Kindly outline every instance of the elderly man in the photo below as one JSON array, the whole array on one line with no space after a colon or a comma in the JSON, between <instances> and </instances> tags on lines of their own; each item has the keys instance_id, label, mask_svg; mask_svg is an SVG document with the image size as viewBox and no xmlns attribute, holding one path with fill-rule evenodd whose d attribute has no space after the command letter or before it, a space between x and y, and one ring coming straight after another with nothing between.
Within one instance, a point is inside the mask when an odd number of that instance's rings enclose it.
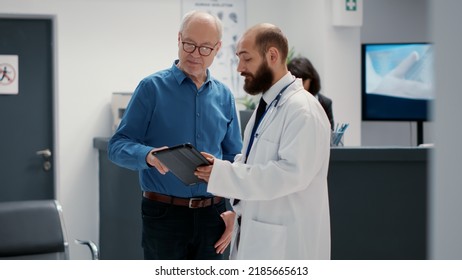
<instances>
[{"instance_id":1,"label":"elderly man","mask_svg":"<svg viewBox=\"0 0 462 280\"><path fill-rule=\"evenodd\" d=\"M174 176L152 153L166 146L173 146L189 142L198 148L224 160L232 160L242 147L240 132L233 95L226 86L211 76L208 70L221 46L222 26L219 19L205 12L191 11L184 16L178 34L178 59L173 64L171 68L157 72L143 79L136 89L117 131L110 140L108 150L109 158L120 166L139 171L142 194L142 218L143 222L142 241L145 259L223 259L222 254L230 242L235 213L225 210L225 201L223 197L215 196L208 192L205 183L187 186Z\"/></svg>"}]
</instances>

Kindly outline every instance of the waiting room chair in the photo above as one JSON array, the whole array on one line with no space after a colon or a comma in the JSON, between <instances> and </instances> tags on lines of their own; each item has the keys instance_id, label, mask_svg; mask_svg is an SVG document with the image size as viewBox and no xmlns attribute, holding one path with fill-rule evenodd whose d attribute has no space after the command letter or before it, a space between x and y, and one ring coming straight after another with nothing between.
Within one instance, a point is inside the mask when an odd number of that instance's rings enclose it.
<instances>
[{"instance_id":1,"label":"waiting room chair","mask_svg":"<svg viewBox=\"0 0 462 280\"><path fill-rule=\"evenodd\" d=\"M0 202L0 259L49 260L64 260L69 259L69 251L66 232L63 221L62 208L58 201L54 200L34 200L28 201ZM88 246L92 255L92 259L98 259L98 247L91 241L76 240L76 243Z\"/></svg>"}]
</instances>

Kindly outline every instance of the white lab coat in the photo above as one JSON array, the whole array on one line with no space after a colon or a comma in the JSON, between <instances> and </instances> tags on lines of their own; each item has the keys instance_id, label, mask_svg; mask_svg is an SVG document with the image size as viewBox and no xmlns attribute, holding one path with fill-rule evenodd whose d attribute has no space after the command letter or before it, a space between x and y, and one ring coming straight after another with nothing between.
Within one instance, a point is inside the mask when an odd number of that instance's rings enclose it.
<instances>
[{"instance_id":1,"label":"white lab coat","mask_svg":"<svg viewBox=\"0 0 462 280\"><path fill-rule=\"evenodd\" d=\"M330 259L330 226L327 179L330 150L330 123L321 105L311 94L304 90L301 79L298 79L284 91L276 107L270 108L260 125L246 165L244 159L255 117L255 111L245 131L242 155L237 155L234 163L216 159L208 185L208 191L216 195L232 198L237 198L241 200L234 208L237 215L242 215L241 228L236 224L233 235L230 258L235 259ZM265 102L270 103L283 87L295 78L289 73L265 93ZM241 230L239 245L236 249L236 233Z\"/></svg>"}]
</instances>

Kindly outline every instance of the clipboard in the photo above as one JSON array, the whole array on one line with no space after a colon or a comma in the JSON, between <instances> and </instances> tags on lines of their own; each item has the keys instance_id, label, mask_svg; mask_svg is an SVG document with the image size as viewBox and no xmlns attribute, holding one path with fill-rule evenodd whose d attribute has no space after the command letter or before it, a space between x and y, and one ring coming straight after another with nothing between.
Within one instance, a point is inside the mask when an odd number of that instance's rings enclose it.
<instances>
[{"instance_id":1,"label":"clipboard","mask_svg":"<svg viewBox=\"0 0 462 280\"><path fill-rule=\"evenodd\" d=\"M170 147L166 149L153 152L151 153L157 158L179 179L186 185L190 186L199 183L205 182L193 174L198 166L203 166L210 165L209 161L190 143L186 143L176 146Z\"/></svg>"}]
</instances>

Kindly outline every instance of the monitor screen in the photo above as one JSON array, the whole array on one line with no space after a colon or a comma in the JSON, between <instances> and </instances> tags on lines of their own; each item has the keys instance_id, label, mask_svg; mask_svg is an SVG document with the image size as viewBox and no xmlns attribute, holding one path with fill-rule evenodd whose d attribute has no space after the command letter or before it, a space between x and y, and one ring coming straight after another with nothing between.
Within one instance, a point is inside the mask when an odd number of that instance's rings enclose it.
<instances>
[{"instance_id":1,"label":"monitor screen","mask_svg":"<svg viewBox=\"0 0 462 280\"><path fill-rule=\"evenodd\" d=\"M431 103L434 98L433 91L433 46L428 43L392 43L380 44L375 43L371 44L362 44L362 120L412 121L427 121L431 119L430 112Z\"/></svg>"}]
</instances>

